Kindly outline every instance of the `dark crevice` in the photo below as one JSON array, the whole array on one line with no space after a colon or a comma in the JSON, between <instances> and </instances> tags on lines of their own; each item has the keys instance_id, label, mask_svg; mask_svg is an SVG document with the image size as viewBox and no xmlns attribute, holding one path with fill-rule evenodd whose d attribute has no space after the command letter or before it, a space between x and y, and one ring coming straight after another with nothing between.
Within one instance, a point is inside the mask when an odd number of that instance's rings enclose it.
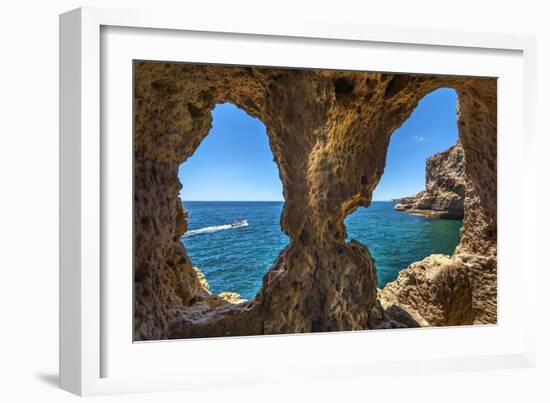
<instances>
[{"instance_id":1,"label":"dark crevice","mask_svg":"<svg viewBox=\"0 0 550 403\"><path fill-rule=\"evenodd\" d=\"M338 78L333 80L333 83L336 96L347 95L352 93L354 89L354 83L351 81L345 78Z\"/></svg>"}]
</instances>

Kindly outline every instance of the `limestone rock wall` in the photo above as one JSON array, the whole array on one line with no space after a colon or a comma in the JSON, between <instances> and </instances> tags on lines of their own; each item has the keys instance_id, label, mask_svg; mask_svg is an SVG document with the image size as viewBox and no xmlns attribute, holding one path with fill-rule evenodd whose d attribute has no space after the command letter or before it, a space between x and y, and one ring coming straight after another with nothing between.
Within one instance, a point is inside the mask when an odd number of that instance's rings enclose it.
<instances>
[{"instance_id":1,"label":"limestone rock wall","mask_svg":"<svg viewBox=\"0 0 550 403\"><path fill-rule=\"evenodd\" d=\"M439 87L448 86L456 89L460 98L459 128L465 156L466 188L464 231L459 249L463 255L496 255L496 79L402 75L375 73L179 64L154 62L135 62L134 67L134 142L134 340L143 340L171 338L367 329L396 326L396 309L409 314L395 304L385 310L378 298L375 266L366 245L346 241L345 217L360 206L369 206L374 188L382 176L390 136L407 118L423 96ZM264 279L262 288L254 300L234 304L206 292L180 241L186 229L187 217L177 196L181 187L177 175L179 165L192 155L211 127L211 111L216 103L230 102L263 121L280 174L285 198L281 227L291 240ZM479 285L471 281L472 304L483 314L485 305L474 300L485 295L480 289L490 288L491 268L481 265ZM447 276L449 284L460 277Z\"/></svg>"},{"instance_id":2,"label":"limestone rock wall","mask_svg":"<svg viewBox=\"0 0 550 403\"><path fill-rule=\"evenodd\" d=\"M395 205L394 209L405 211L411 213L424 215L431 218L458 219L463 219L464 215L465 184L464 163L464 159L462 147L458 143L446 150L429 157L426 162L426 189L413 196L400 199L399 203Z\"/></svg>"}]
</instances>

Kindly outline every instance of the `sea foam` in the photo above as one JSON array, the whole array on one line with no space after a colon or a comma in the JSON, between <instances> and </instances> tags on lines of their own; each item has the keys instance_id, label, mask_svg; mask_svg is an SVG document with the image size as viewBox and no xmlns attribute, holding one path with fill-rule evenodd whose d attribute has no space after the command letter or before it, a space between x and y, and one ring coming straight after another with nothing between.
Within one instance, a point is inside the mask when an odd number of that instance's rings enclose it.
<instances>
[{"instance_id":1,"label":"sea foam","mask_svg":"<svg viewBox=\"0 0 550 403\"><path fill-rule=\"evenodd\" d=\"M244 227L248 226L248 222L245 221L245 222L237 224L227 224L216 226L211 226L198 229L194 230L187 231L182 237L187 237L200 234L204 234L217 232L219 231L231 229Z\"/></svg>"}]
</instances>

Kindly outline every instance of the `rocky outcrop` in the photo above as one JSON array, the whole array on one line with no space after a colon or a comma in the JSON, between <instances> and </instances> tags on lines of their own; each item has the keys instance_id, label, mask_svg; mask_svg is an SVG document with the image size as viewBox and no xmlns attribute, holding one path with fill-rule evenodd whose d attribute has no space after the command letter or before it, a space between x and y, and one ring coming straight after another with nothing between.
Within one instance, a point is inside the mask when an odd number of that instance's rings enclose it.
<instances>
[{"instance_id":1,"label":"rocky outcrop","mask_svg":"<svg viewBox=\"0 0 550 403\"><path fill-rule=\"evenodd\" d=\"M380 301L385 309L398 307L405 311L421 326L446 326L455 325L496 323L496 287L491 284L496 284L496 258L457 253L453 256L433 255L413 264L401 271L396 281L387 284L384 289L380 291Z\"/></svg>"},{"instance_id":2,"label":"rocky outcrop","mask_svg":"<svg viewBox=\"0 0 550 403\"><path fill-rule=\"evenodd\" d=\"M463 149L458 142L457 144L442 152L436 154L428 158L426 162L426 188L414 196L401 198L394 208L403 211L413 214L418 214L426 216L430 218L453 219L463 219L464 215L465 184L464 163Z\"/></svg>"},{"instance_id":3,"label":"rocky outcrop","mask_svg":"<svg viewBox=\"0 0 550 403\"><path fill-rule=\"evenodd\" d=\"M209 302L216 300L217 305L224 302L236 304L245 302L247 301L241 298L240 294L232 292L225 291L215 295L216 299L210 298L204 299ZM204 292L211 296L212 294L210 291L208 281L207 283L206 277L197 267L193 267L197 275L200 285Z\"/></svg>"},{"instance_id":4,"label":"rocky outcrop","mask_svg":"<svg viewBox=\"0 0 550 403\"><path fill-rule=\"evenodd\" d=\"M413 264L401 272L397 280L386 285L380 295L380 301L384 307L398 306L406 311L422 326L456 325L473 322L472 290L466 271L462 269L464 263L443 255L431 255L423 260ZM450 288L448 284L454 285Z\"/></svg>"},{"instance_id":5,"label":"rocky outcrop","mask_svg":"<svg viewBox=\"0 0 550 403\"><path fill-rule=\"evenodd\" d=\"M446 324L445 320L484 323L494 321L496 282L496 79L480 78L245 67L149 62L134 62L134 340L369 329L405 326L426 323ZM285 204L281 218L281 227L290 240L265 277L260 292L250 301L232 303L205 291L180 240L187 227L187 217L179 198L178 166L192 155L211 127L211 111L216 104L230 101L265 124L284 190ZM460 106L458 117L459 137L464 150L465 194L462 240L455 254L426 292L419 282L429 277L426 270L414 269L406 287L385 288L378 299L375 265L367 246L354 241L347 242L344 218L360 206L368 206L383 172L390 135L407 119L422 97L439 87L451 87L457 90ZM471 301L458 308L434 310L438 314L428 315L428 303L452 303L445 291L461 288L467 278L470 292L459 297ZM392 305L385 308L381 302L391 299Z\"/></svg>"}]
</instances>

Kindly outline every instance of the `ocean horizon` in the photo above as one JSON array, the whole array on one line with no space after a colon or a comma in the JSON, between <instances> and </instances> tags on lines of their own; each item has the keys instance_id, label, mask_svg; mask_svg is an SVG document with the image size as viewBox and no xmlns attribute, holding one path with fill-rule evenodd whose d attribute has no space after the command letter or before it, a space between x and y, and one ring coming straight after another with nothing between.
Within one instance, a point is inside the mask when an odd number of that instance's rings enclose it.
<instances>
[{"instance_id":1,"label":"ocean horizon","mask_svg":"<svg viewBox=\"0 0 550 403\"><path fill-rule=\"evenodd\" d=\"M210 291L215 294L224 291L236 292L246 299L252 299L260 290L263 278L283 249L288 245L289 239L281 230L280 219L284 201L209 201L187 200L182 203L188 214L188 229L181 240L193 265L199 268L205 275L210 287ZM368 208L360 208L346 218L347 241L354 239L367 246L374 259L377 271L378 287L382 288L389 282L395 280L402 269L434 253L452 254L460 239L461 220L435 220L394 210L392 201L379 201L372 201Z\"/></svg>"}]
</instances>

